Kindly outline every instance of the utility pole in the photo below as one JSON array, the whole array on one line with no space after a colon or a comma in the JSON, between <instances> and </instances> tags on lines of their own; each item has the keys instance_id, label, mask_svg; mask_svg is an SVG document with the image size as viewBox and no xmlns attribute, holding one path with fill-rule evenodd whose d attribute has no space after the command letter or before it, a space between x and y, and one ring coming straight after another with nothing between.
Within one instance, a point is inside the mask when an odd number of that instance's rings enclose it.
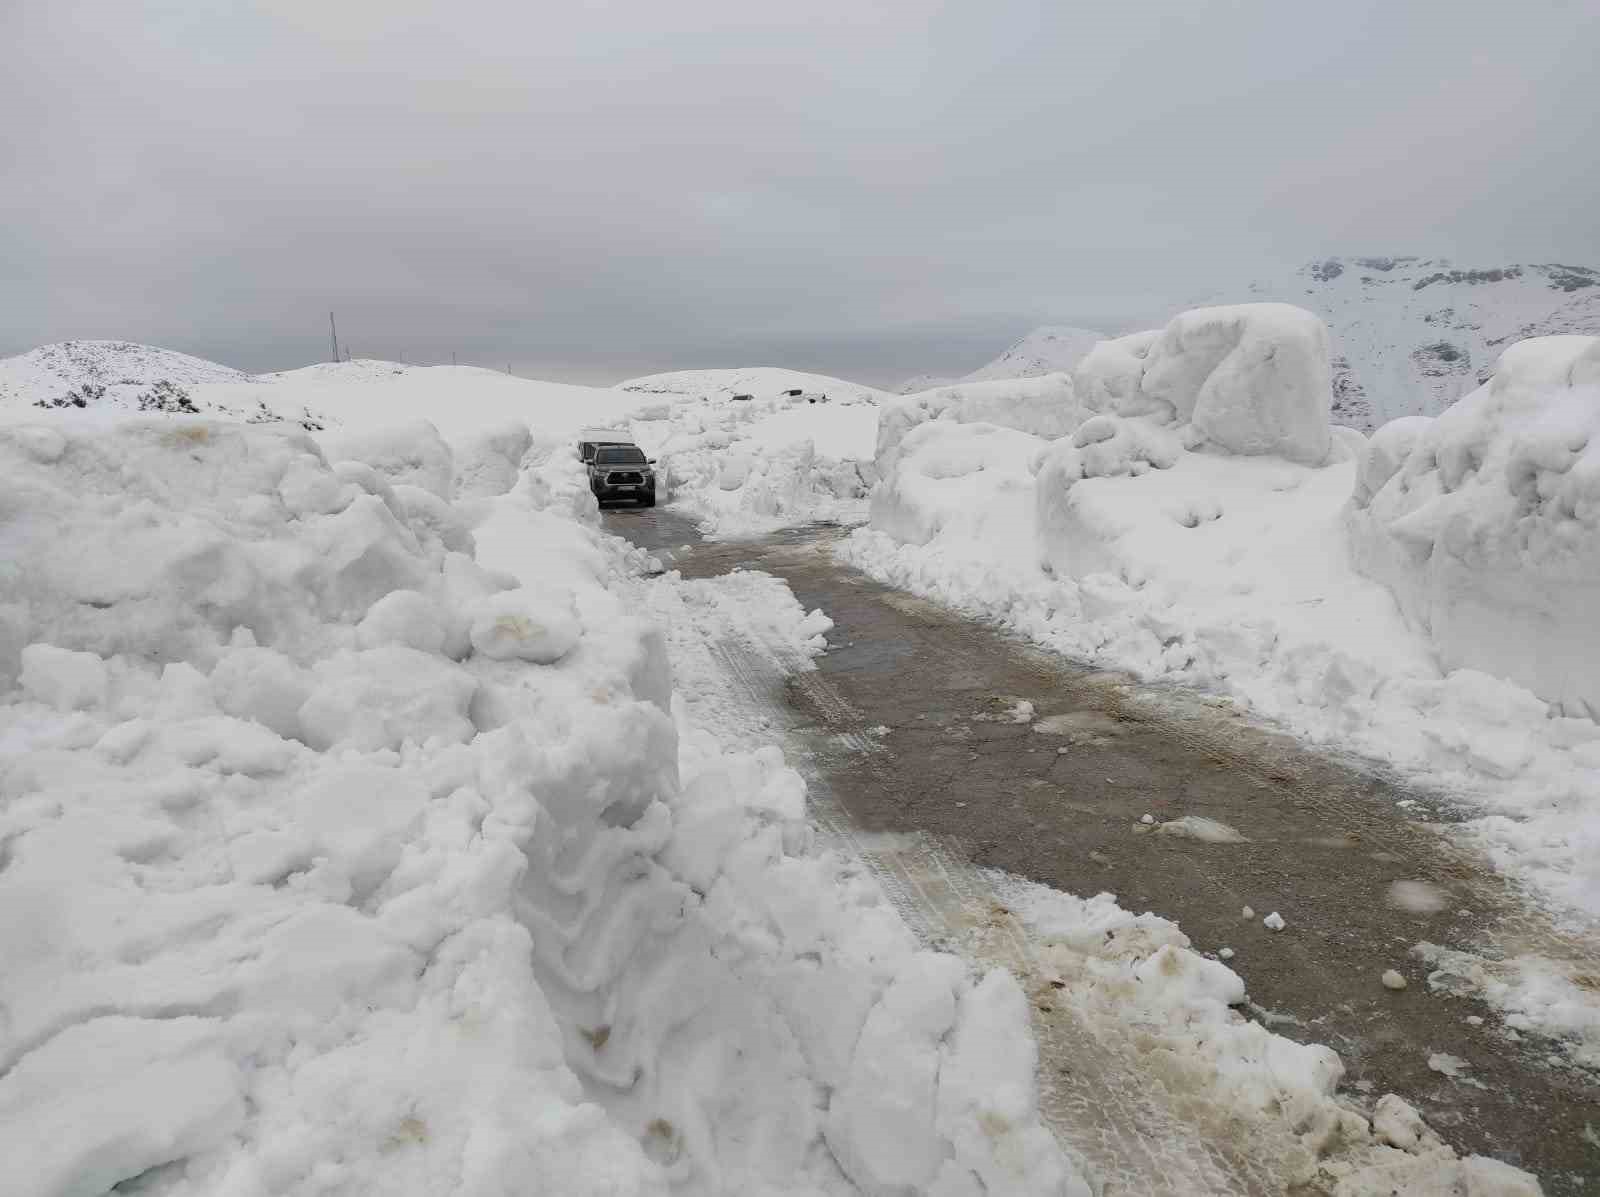
<instances>
[{"instance_id":1,"label":"utility pole","mask_svg":"<svg viewBox=\"0 0 1600 1197\"><path fill-rule=\"evenodd\" d=\"M332 360L336 363L340 361L340 356L334 319L334 313L330 310L329 316L330 320L330 345L332 356Z\"/></svg>"},{"instance_id":2,"label":"utility pole","mask_svg":"<svg viewBox=\"0 0 1600 1197\"><path fill-rule=\"evenodd\" d=\"M457 363L457 356L455 350L452 353L452 366L455 366Z\"/></svg>"}]
</instances>

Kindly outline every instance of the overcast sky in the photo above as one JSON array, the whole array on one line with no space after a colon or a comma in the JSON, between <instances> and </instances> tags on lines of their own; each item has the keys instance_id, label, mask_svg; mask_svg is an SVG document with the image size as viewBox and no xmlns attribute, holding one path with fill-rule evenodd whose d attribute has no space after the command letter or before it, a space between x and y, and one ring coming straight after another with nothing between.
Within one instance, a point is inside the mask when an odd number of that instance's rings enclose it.
<instances>
[{"instance_id":1,"label":"overcast sky","mask_svg":"<svg viewBox=\"0 0 1600 1197\"><path fill-rule=\"evenodd\" d=\"M256 371L325 359L329 308L357 356L469 362L588 382L696 365L786 364L875 382L974 368L1037 323L1075 323L1116 333L1158 320L1185 301L1328 254L1429 254L1477 265L1552 259L1600 266L1600 4L1593 2L1236 1L653 0L623 3L368 0L0 1L0 356L69 337L122 337L176 348Z\"/></svg>"}]
</instances>

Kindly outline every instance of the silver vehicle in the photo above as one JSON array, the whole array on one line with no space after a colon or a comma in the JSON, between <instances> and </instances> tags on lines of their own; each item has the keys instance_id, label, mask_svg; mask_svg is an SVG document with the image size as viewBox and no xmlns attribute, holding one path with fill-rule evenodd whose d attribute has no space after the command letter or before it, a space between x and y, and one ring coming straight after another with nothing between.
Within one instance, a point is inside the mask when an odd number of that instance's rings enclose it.
<instances>
[{"instance_id":1,"label":"silver vehicle","mask_svg":"<svg viewBox=\"0 0 1600 1197\"><path fill-rule=\"evenodd\" d=\"M609 499L632 499L644 506L653 507L656 503L656 477L652 462L636 444L612 442L580 442L580 455L584 454L586 445L590 450L586 460L591 490L602 504Z\"/></svg>"}]
</instances>

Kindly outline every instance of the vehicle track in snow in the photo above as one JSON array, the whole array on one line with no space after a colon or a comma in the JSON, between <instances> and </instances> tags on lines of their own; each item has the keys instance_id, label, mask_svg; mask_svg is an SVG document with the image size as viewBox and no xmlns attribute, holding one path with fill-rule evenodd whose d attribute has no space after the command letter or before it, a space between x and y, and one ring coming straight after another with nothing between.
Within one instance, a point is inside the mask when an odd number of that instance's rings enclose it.
<instances>
[{"instance_id":1,"label":"vehicle track in snow","mask_svg":"<svg viewBox=\"0 0 1600 1197\"><path fill-rule=\"evenodd\" d=\"M1370 1096L1399 1091L1460 1151L1497 1155L1541 1174L1548 1193L1584 1192L1600 1180L1600 1155L1585 1128L1600 1123L1600 1087L1588 1073L1549 1064L1549 1044L1507 1039L1492 1011L1474 1001L1430 994L1409 946L1422 939L1488 955L1510 942L1593 967L1594 940L1560 931L1448 833L1461 814L1431 795L1401 793L1391 777L1308 748L1193 696L1086 669L870 579L832 559L830 530L809 528L754 541L699 545L672 563L690 576L711 576L742 566L783 576L805 607L820 606L837 622L819 669L782 647L735 635L718 644L728 675L787 731L796 765L807 775L817 825L871 867L910 926L928 942L1012 970L1034 999L1043 1113L1106 1193L1283 1193L1305 1156L1288 1128L1240 1120L1156 1079L1130 1030L1082 1011L1047 987L1027 928L996 898L983 869L991 866L1073 893L1115 892L1123 906L1172 918L1204 952L1231 945L1258 1012L1282 1035L1333 1045L1347 1063L1347 1084ZM1192 813L1236 825L1251 842L1224 846L1152 834L1138 822L1148 812L1163 821ZM1448 908L1427 915L1385 904L1392 880L1427 880L1449 895ZM1002 719L1008 705L1029 700L1042 720L1057 716L1059 737ZM1465 1058L1480 1089L1429 1070L1433 1051ZM1414 982L1400 995L1382 989L1378 973L1397 966ZM1291 927L1276 937L1261 927L1259 915L1280 908ZM681 546L693 539L664 512L662 533Z\"/></svg>"}]
</instances>

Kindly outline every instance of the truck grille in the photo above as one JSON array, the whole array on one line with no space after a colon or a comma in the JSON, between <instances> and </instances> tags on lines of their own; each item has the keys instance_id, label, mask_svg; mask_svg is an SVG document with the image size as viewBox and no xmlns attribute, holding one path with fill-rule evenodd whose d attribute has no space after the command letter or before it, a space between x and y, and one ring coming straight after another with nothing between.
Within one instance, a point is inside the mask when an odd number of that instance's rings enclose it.
<instances>
[{"instance_id":1,"label":"truck grille","mask_svg":"<svg viewBox=\"0 0 1600 1197\"><path fill-rule=\"evenodd\" d=\"M612 472L607 475L607 485L642 484L644 480L643 475L638 472Z\"/></svg>"}]
</instances>

